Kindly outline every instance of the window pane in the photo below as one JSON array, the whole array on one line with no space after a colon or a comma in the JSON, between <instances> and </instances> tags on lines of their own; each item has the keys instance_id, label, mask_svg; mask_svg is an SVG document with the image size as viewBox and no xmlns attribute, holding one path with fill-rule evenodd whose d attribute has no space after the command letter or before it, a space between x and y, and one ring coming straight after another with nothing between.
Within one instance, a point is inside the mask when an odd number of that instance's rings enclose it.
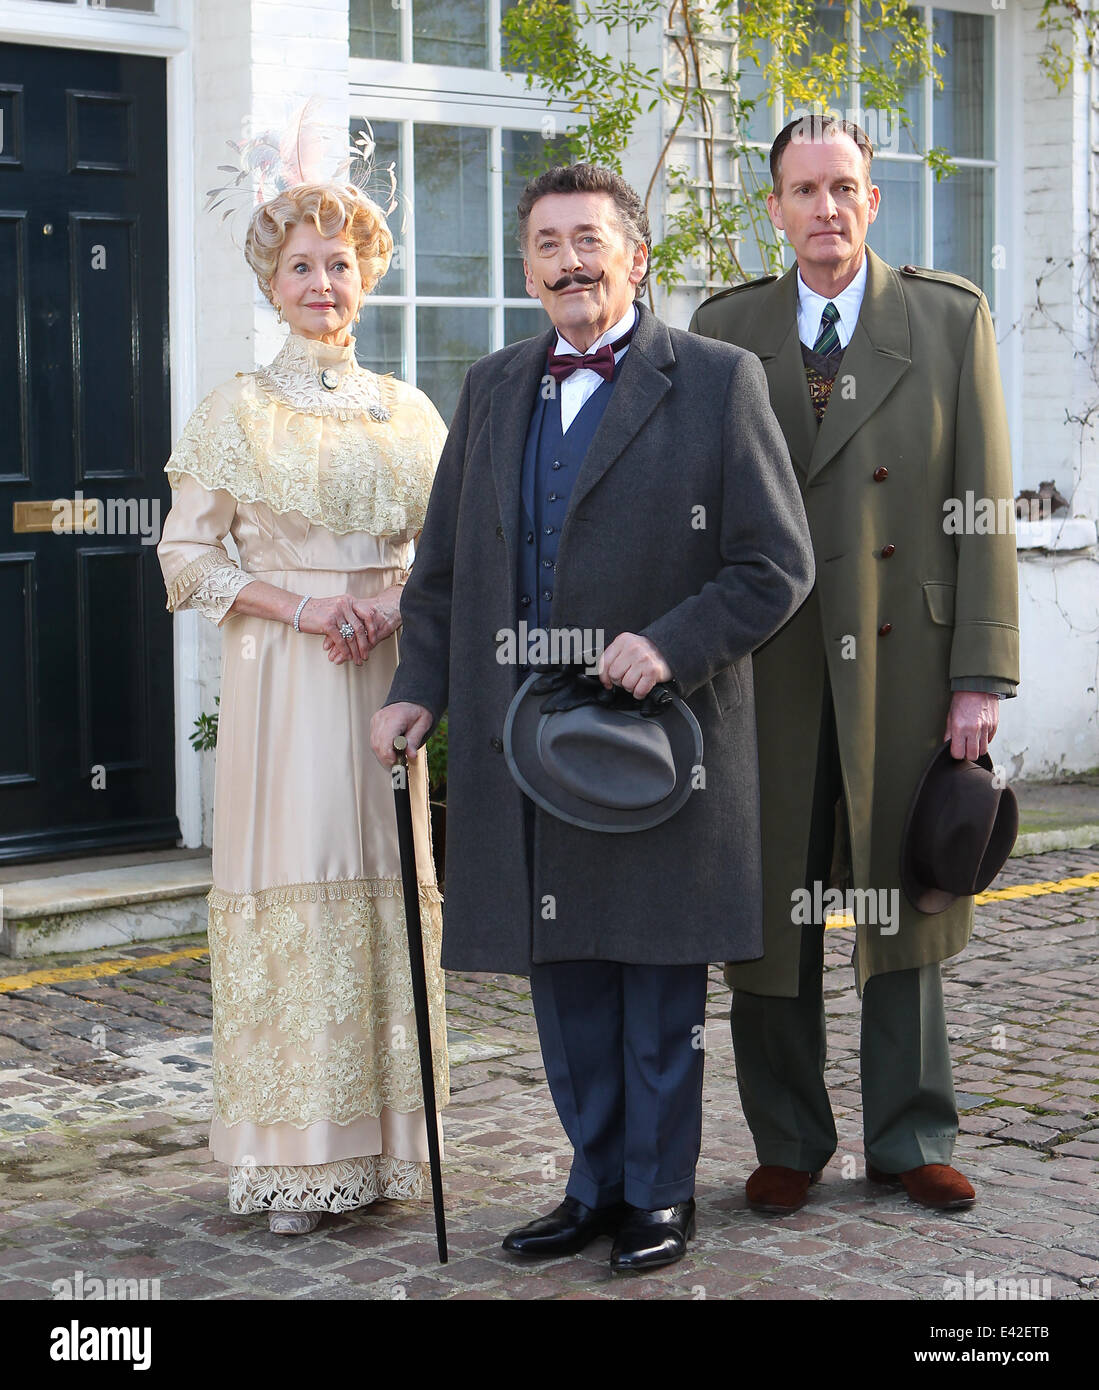
<instances>
[{"instance_id":1,"label":"window pane","mask_svg":"<svg viewBox=\"0 0 1099 1390\"><path fill-rule=\"evenodd\" d=\"M156 9L156 0L90 0L94 7L101 4L103 8L153 14Z\"/></svg>"},{"instance_id":2,"label":"window pane","mask_svg":"<svg viewBox=\"0 0 1099 1390\"><path fill-rule=\"evenodd\" d=\"M762 69L773 59L773 46L763 39L742 41L737 57L739 94L741 101L751 101L755 103L750 114L746 113L744 128L746 139L770 143L775 135L773 108L762 99L765 85ZM741 0L740 11L746 15L750 12L747 0Z\"/></svg>"},{"instance_id":3,"label":"window pane","mask_svg":"<svg viewBox=\"0 0 1099 1390\"><path fill-rule=\"evenodd\" d=\"M539 132L503 130L501 134L503 189L502 195L504 263L504 295L509 298L525 295L525 280L522 263L522 256L517 244L517 203L526 183L557 164L567 162L567 155L561 140L545 140Z\"/></svg>"},{"instance_id":4,"label":"window pane","mask_svg":"<svg viewBox=\"0 0 1099 1390\"><path fill-rule=\"evenodd\" d=\"M551 326L548 317L543 311L540 304L532 301L531 308L506 308L504 312L504 324L505 346L539 335L547 330Z\"/></svg>"},{"instance_id":5,"label":"window pane","mask_svg":"<svg viewBox=\"0 0 1099 1390\"><path fill-rule=\"evenodd\" d=\"M736 252L745 276L750 279L773 272L767 249L780 243L780 236L771 222L766 206L766 196L771 188L769 161L769 150L754 148L740 160L742 186L741 197L745 211L742 222L743 232Z\"/></svg>"},{"instance_id":6,"label":"window pane","mask_svg":"<svg viewBox=\"0 0 1099 1390\"><path fill-rule=\"evenodd\" d=\"M923 246L923 165L914 161L875 160L873 166L874 181L881 190L881 202L876 220L869 227L867 241L881 258L894 266L908 263L927 264L927 258Z\"/></svg>"},{"instance_id":7,"label":"window pane","mask_svg":"<svg viewBox=\"0 0 1099 1390\"><path fill-rule=\"evenodd\" d=\"M754 102L750 112L745 111L744 131L747 139L770 142L774 136L772 108L764 99L765 81L761 70L752 61L742 59L739 75L739 91L741 102ZM766 49L761 46L761 63L767 63L769 56L769 44Z\"/></svg>"},{"instance_id":8,"label":"window pane","mask_svg":"<svg viewBox=\"0 0 1099 1390\"><path fill-rule=\"evenodd\" d=\"M369 58L395 60L400 59L400 8L390 0L350 0L349 23L350 57L355 58Z\"/></svg>"},{"instance_id":9,"label":"window pane","mask_svg":"<svg viewBox=\"0 0 1099 1390\"><path fill-rule=\"evenodd\" d=\"M466 307L422 306L416 309L417 337L417 384L434 403L445 421L449 422L456 406L463 378L470 365L490 350L490 311Z\"/></svg>"},{"instance_id":10,"label":"window pane","mask_svg":"<svg viewBox=\"0 0 1099 1390\"><path fill-rule=\"evenodd\" d=\"M933 102L933 143L948 150L954 157L994 158L993 105L993 21L990 17L936 10L934 14L936 39L947 51L938 62L944 81L943 89L935 91Z\"/></svg>"},{"instance_id":11,"label":"window pane","mask_svg":"<svg viewBox=\"0 0 1099 1390\"><path fill-rule=\"evenodd\" d=\"M416 259L417 293L421 295L489 296L493 293L489 247L488 160L489 138L486 129L420 125L414 126Z\"/></svg>"},{"instance_id":12,"label":"window pane","mask_svg":"<svg viewBox=\"0 0 1099 1390\"><path fill-rule=\"evenodd\" d=\"M992 262L994 215L994 174L992 170L965 168L934 186L934 267L965 276L983 289L994 309Z\"/></svg>"},{"instance_id":13,"label":"window pane","mask_svg":"<svg viewBox=\"0 0 1099 1390\"><path fill-rule=\"evenodd\" d=\"M418 62L482 68L488 67L487 24L487 0L413 0L413 61Z\"/></svg>"},{"instance_id":14,"label":"window pane","mask_svg":"<svg viewBox=\"0 0 1099 1390\"><path fill-rule=\"evenodd\" d=\"M412 198L406 198L400 180L400 124L392 121L368 122L364 119L354 118L348 123L351 146L356 147L356 139L361 135L374 140L374 152L371 171L363 185L364 191L385 209L391 198L390 165L397 180L396 191L398 202L386 219L394 241L394 250L389 270L376 289L379 293L393 295L405 293L405 268L410 249L404 244L404 225ZM353 160L349 174L353 181L360 181L364 172L362 160Z\"/></svg>"},{"instance_id":15,"label":"window pane","mask_svg":"<svg viewBox=\"0 0 1099 1390\"><path fill-rule=\"evenodd\" d=\"M791 56L789 66L794 69L808 67L813 59L824 57L832 52L834 45L845 38L845 14L842 6L832 4L830 0L819 0L814 7L808 43L799 54ZM788 97L786 101L787 111L782 124L799 113L796 108L801 103L795 103ZM824 105L846 106L846 95L837 100L831 100Z\"/></svg>"},{"instance_id":16,"label":"window pane","mask_svg":"<svg viewBox=\"0 0 1099 1390\"><path fill-rule=\"evenodd\" d=\"M925 128L924 85L912 66L907 66L896 74L902 84L901 103L912 126L904 127L895 108L878 105L873 95L864 84L862 98L866 108L855 116L873 144L875 153L919 153L930 142ZM891 74L896 66L891 55L899 36L895 28L864 30L860 35L866 52L863 61L868 66L881 67Z\"/></svg>"},{"instance_id":17,"label":"window pane","mask_svg":"<svg viewBox=\"0 0 1099 1390\"><path fill-rule=\"evenodd\" d=\"M374 305L368 296L361 313L361 321L353 327L356 343L356 358L361 365L380 374L391 372L405 380L408 374L403 342L403 310L397 306Z\"/></svg>"},{"instance_id":18,"label":"window pane","mask_svg":"<svg viewBox=\"0 0 1099 1390\"><path fill-rule=\"evenodd\" d=\"M511 55L509 48L508 35L501 29L500 41L501 53L501 67L502 71L523 72L527 71L527 65L520 62ZM500 7L501 19L518 4L518 0L501 0ZM568 4L570 0L562 0L562 3Z\"/></svg>"}]
</instances>

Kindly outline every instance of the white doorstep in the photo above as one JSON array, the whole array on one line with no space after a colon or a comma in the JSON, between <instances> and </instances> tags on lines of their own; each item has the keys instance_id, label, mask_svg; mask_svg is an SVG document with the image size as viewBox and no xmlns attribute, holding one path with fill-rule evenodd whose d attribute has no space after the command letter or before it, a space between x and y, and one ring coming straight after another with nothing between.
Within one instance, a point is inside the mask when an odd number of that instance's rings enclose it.
<instances>
[{"instance_id":1,"label":"white doorstep","mask_svg":"<svg viewBox=\"0 0 1099 1390\"><path fill-rule=\"evenodd\" d=\"M118 944L205 932L207 925L206 896L212 883L210 857L204 856L30 878L0 884L0 954L17 958L92 949Z\"/></svg>"}]
</instances>

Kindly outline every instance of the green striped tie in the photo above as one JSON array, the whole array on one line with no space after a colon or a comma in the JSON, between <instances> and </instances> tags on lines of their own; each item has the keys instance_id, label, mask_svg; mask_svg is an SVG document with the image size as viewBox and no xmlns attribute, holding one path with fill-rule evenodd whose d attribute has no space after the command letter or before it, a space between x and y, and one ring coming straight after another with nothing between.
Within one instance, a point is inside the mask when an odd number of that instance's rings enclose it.
<instances>
[{"instance_id":1,"label":"green striped tie","mask_svg":"<svg viewBox=\"0 0 1099 1390\"><path fill-rule=\"evenodd\" d=\"M820 330L813 349L817 354L828 355L840 348L840 341L835 325L839 317L839 312L834 302L829 301L825 306L822 313Z\"/></svg>"}]
</instances>

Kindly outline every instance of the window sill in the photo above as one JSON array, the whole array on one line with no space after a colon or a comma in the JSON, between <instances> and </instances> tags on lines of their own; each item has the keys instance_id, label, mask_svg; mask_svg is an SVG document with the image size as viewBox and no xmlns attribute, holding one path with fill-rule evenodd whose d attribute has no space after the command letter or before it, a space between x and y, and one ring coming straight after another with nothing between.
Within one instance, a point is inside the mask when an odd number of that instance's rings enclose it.
<instances>
[{"instance_id":1,"label":"window sill","mask_svg":"<svg viewBox=\"0 0 1099 1390\"><path fill-rule=\"evenodd\" d=\"M1083 517L1058 517L1035 521L1017 521L1016 526L1017 549L1021 552L1067 552L1087 550L1096 546L1099 541L1096 521Z\"/></svg>"}]
</instances>

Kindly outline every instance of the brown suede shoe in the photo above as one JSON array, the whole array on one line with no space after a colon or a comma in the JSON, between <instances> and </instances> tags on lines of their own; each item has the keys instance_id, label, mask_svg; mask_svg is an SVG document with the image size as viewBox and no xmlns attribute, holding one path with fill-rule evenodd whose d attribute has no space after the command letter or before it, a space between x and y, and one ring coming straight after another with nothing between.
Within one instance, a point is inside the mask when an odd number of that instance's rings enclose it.
<instances>
[{"instance_id":1,"label":"brown suede shoe","mask_svg":"<svg viewBox=\"0 0 1099 1390\"><path fill-rule=\"evenodd\" d=\"M942 1210L956 1210L972 1206L976 1199L975 1191L966 1178L952 1166L941 1164L926 1164L899 1174L889 1174L877 1169L868 1162L866 1170L868 1180L875 1184L903 1185L909 1197L919 1204Z\"/></svg>"},{"instance_id":2,"label":"brown suede shoe","mask_svg":"<svg viewBox=\"0 0 1099 1390\"><path fill-rule=\"evenodd\" d=\"M813 1173L776 1165L762 1165L756 1169L746 1182L746 1194L749 1206L758 1211L769 1214L783 1215L795 1212L806 1203L809 1186L820 1179L820 1171Z\"/></svg>"}]
</instances>

